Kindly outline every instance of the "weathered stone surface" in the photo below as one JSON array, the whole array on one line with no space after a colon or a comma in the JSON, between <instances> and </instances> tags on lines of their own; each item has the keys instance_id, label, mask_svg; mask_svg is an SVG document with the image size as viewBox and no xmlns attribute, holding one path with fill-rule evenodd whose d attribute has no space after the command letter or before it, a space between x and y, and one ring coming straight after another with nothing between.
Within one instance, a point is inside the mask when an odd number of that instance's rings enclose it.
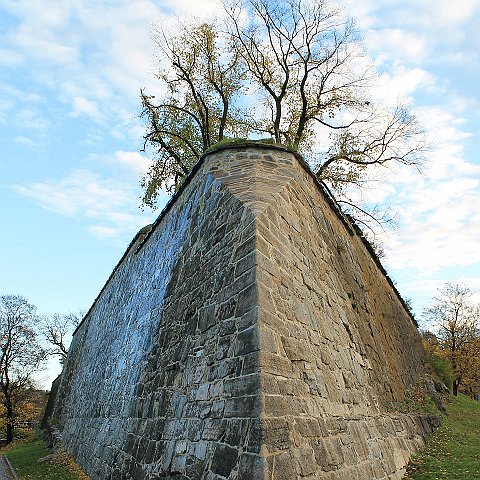
<instances>
[{"instance_id":1,"label":"weathered stone surface","mask_svg":"<svg viewBox=\"0 0 480 480\"><path fill-rule=\"evenodd\" d=\"M422 352L416 328L392 286L354 228L336 210L295 155L274 147L228 148L208 155L198 166L183 189L150 229L136 237L75 334L58 390L54 410L66 447L94 479L272 479L362 479L400 478L409 455L422 447L427 433L434 427L432 417L387 414L386 408L390 401L400 401L421 372Z\"/></svg>"},{"instance_id":2,"label":"weathered stone surface","mask_svg":"<svg viewBox=\"0 0 480 480\"><path fill-rule=\"evenodd\" d=\"M238 453L238 449L227 445L219 444L216 447L214 455L211 464L211 471L220 475L224 477L228 477L233 469L237 462Z\"/></svg>"}]
</instances>

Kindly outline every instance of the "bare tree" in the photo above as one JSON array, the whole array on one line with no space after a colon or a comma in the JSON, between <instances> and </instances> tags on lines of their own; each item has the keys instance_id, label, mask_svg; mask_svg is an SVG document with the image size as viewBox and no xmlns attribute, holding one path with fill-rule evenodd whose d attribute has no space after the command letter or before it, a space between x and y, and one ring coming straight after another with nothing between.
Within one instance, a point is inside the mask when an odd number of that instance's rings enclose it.
<instances>
[{"instance_id":1,"label":"bare tree","mask_svg":"<svg viewBox=\"0 0 480 480\"><path fill-rule=\"evenodd\" d=\"M62 365L64 364L68 354L68 345L73 331L79 324L82 320L85 314L84 310L77 313L62 314L56 313L50 316L45 316L40 319L40 332L50 346L46 354L58 356Z\"/></svg>"},{"instance_id":2,"label":"bare tree","mask_svg":"<svg viewBox=\"0 0 480 480\"><path fill-rule=\"evenodd\" d=\"M311 2L300 0L289 0L285 2L271 2L267 0L251 0L245 3L238 2L233 8L227 9L230 21L227 27L236 48L245 62L253 80L259 87L270 115L264 119L263 132L270 134L278 143L283 143L299 149L311 140L314 125L319 124L331 128L343 128L347 126L338 124L334 119L336 112L352 107L362 111L366 102L357 95L357 88L366 85L366 72L353 71L351 63L359 56L358 41L353 22L342 22L338 10L330 8L325 1ZM244 22L245 12L250 13Z\"/></svg>"},{"instance_id":3,"label":"bare tree","mask_svg":"<svg viewBox=\"0 0 480 480\"><path fill-rule=\"evenodd\" d=\"M423 131L409 109L400 104L392 111L374 101L370 90L373 73L362 51L362 45L353 21L344 19L341 12L324 0L288 0L281 2L266 0L232 0L226 7L225 33L215 24L203 24L184 28L179 36L171 38L162 33L157 35L156 43L163 56L171 63L169 73L163 72L157 76L169 90L165 101L155 104L152 98L142 92L143 116L147 119L148 129L144 144L155 149L157 158L142 184L145 192L144 205L153 205L158 188L170 182L176 187L200 155L211 145L229 136L242 134L248 137L268 136L305 156L315 174L347 212L358 218L382 220L382 215L365 209L344 193L353 184L363 188L367 170L393 164L420 165L426 148ZM254 101L255 111L249 110L248 104Z\"/></svg>"},{"instance_id":4,"label":"bare tree","mask_svg":"<svg viewBox=\"0 0 480 480\"><path fill-rule=\"evenodd\" d=\"M33 373L39 370L45 358L45 352L38 342L35 327L38 321L35 307L28 302L24 297L17 295L2 295L0 299L0 388L2 392L2 402L6 410L7 444L13 440L14 425L17 414L16 409L17 402L21 400L27 388L31 387L33 382L32 377Z\"/></svg>"},{"instance_id":5,"label":"bare tree","mask_svg":"<svg viewBox=\"0 0 480 480\"><path fill-rule=\"evenodd\" d=\"M441 347L448 355L453 371L453 394L457 396L459 387L467 373L466 369L470 363L469 352L477 350L471 346L477 345L478 331L480 320L480 307L471 302L472 290L465 286L448 282L439 291L439 295L433 298L431 305L424 312L424 319L437 330L437 334Z\"/></svg>"},{"instance_id":6,"label":"bare tree","mask_svg":"<svg viewBox=\"0 0 480 480\"><path fill-rule=\"evenodd\" d=\"M271 135L277 142L285 144L300 152L307 158L315 174L347 212L366 226L373 220L379 223L387 223L391 220L383 212L367 211L347 196L346 191L352 184L362 188L366 179L365 173L372 168L392 164L421 165L427 148L423 130L406 105L399 104L392 110L375 102L370 94L371 82L374 77L371 67L366 66L361 43L353 21L343 20L340 10L331 7L327 1L289 0L282 2L272 2L268 0L245 0L228 9L230 21L227 28L263 99L269 114L263 119L260 131ZM315 140L320 133L325 138L325 132L329 132L330 143L321 147Z\"/></svg>"}]
</instances>

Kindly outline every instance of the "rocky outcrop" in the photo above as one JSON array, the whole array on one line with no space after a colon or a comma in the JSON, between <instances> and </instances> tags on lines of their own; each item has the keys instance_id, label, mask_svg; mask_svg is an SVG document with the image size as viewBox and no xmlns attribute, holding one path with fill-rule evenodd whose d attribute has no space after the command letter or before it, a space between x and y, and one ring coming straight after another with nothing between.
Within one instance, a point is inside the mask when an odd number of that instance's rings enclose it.
<instances>
[{"instance_id":1,"label":"rocky outcrop","mask_svg":"<svg viewBox=\"0 0 480 480\"><path fill-rule=\"evenodd\" d=\"M334 206L299 157L277 146L236 145L211 152L200 161L181 190L154 224L136 237L75 334L59 388L54 410L66 447L93 479L323 479L365 479L400 478L410 455L421 448L436 419L425 415L387 413L388 404L403 401L406 392L422 374L423 353L416 326L391 282L355 227Z\"/></svg>"}]
</instances>

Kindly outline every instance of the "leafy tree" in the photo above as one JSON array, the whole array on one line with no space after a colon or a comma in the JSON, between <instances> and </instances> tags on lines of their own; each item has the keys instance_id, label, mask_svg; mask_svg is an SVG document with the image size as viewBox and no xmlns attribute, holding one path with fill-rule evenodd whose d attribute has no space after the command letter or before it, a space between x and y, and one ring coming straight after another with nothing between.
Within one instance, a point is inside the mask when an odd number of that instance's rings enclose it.
<instances>
[{"instance_id":1,"label":"leafy tree","mask_svg":"<svg viewBox=\"0 0 480 480\"><path fill-rule=\"evenodd\" d=\"M480 334L477 333L477 336L467 343L461 351L459 355L458 368L460 373L461 383L459 386L459 390L464 393L475 399L480 395Z\"/></svg>"},{"instance_id":2,"label":"leafy tree","mask_svg":"<svg viewBox=\"0 0 480 480\"><path fill-rule=\"evenodd\" d=\"M74 329L79 325L85 314L85 312L81 311L77 313L62 314L56 313L52 315L41 318L40 323L40 332L51 347L45 351L49 355L53 355L58 356L62 365L63 365L66 360L68 353L68 341Z\"/></svg>"},{"instance_id":3,"label":"leafy tree","mask_svg":"<svg viewBox=\"0 0 480 480\"><path fill-rule=\"evenodd\" d=\"M25 434L31 433L31 431L39 421L45 408L47 397L45 391L39 390L32 388L27 388L18 397L15 409L17 413L15 420L15 426L18 432L19 429L23 430ZM2 403L0 406L0 429L5 430L7 424L5 416L6 410Z\"/></svg>"},{"instance_id":4,"label":"leafy tree","mask_svg":"<svg viewBox=\"0 0 480 480\"><path fill-rule=\"evenodd\" d=\"M429 324L435 328L439 345L449 360L453 371L453 394L457 396L460 385L473 375L478 380L477 362L479 353L478 347L480 312L479 306L471 302L472 290L465 286L448 282L439 291L439 295L435 297L430 305L424 312L424 317Z\"/></svg>"},{"instance_id":5,"label":"leafy tree","mask_svg":"<svg viewBox=\"0 0 480 480\"><path fill-rule=\"evenodd\" d=\"M283 2L272 2L268 0L247 0L226 6L227 18L224 32L215 23L183 26L179 35L170 38L164 33L155 37L157 47L170 64L168 69L156 75L168 89L165 98L157 104L142 91L142 112L148 127L144 145L153 148L156 155L154 164L142 182L145 193L143 204L153 206L159 188L163 186L178 186L200 154L214 143L226 137L240 134L248 137L269 136L276 142L284 144L304 154L319 179L335 193L338 201L357 218L367 218L373 214L345 196L346 186L354 184L362 187L370 167L390 164L419 165L426 148L422 130L415 118L405 106L399 105L391 111L377 104L369 94L372 71L365 64L360 41L353 22L344 20L340 11L333 8L324 0L287 0ZM248 108L248 103L255 103L254 112ZM325 145L318 144L319 136Z\"/></svg>"},{"instance_id":6,"label":"leafy tree","mask_svg":"<svg viewBox=\"0 0 480 480\"><path fill-rule=\"evenodd\" d=\"M0 387L2 394L2 403L5 409L7 444L13 440L13 432L15 420L18 415L18 403L23 401L26 390L32 386L33 382L32 377L33 373L39 370L46 355L44 349L40 346L35 329L38 319L35 306L31 305L24 297L17 295L2 295L0 300Z\"/></svg>"},{"instance_id":7,"label":"leafy tree","mask_svg":"<svg viewBox=\"0 0 480 480\"><path fill-rule=\"evenodd\" d=\"M213 24L202 23L198 25L181 25L179 35L168 37L160 27L155 30L154 40L163 61L168 59L169 67L158 72L156 75L168 92L158 103L154 96L148 95L141 91L142 115L146 122L148 130L145 139L144 150L148 145L152 150L156 160L142 181L144 191L143 204L153 207L160 188L164 187L170 191L175 190L204 151L227 136L242 135L244 120L235 106L236 101L244 86L245 73L240 63L240 58L238 53L219 41L220 33Z\"/></svg>"}]
</instances>

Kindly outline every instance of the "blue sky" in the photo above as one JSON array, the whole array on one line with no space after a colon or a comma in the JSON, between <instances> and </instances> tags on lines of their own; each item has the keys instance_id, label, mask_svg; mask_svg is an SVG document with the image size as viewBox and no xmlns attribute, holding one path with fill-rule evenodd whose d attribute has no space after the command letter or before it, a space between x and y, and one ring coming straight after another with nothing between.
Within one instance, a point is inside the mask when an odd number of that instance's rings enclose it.
<instances>
[{"instance_id":1,"label":"blue sky","mask_svg":"<svg viewBox=\"0 0 480 480\"><path fill-rule=\"evenodd\" d=\"M51 3L44 0L0 0L0 293L24 294L42 313L67 312L89 307L137 230L154 219L158 213L139 210L139 175L150 163L141 152L143 127L139 118L139 90L159 91L152 73L155 68L150 25L171 23L174 14L205 17L219 10L214 1L84 0ZM426 127L434 148L422 176L413 170L385 170L375 188L365 193L367 201L388 203L397 213L398 228L381 236L388 252L384 263L404 297L411 298L417 316L445 280L460 280L480 291L480 160L479 155L480 101L476 86L480 77L480 2L476 0L383 0L347 0L345 12L356 17L368 52L380 73L376 94L387 103L394 104L399 96L404 97Z\"/></svg>"}]
</instances>

